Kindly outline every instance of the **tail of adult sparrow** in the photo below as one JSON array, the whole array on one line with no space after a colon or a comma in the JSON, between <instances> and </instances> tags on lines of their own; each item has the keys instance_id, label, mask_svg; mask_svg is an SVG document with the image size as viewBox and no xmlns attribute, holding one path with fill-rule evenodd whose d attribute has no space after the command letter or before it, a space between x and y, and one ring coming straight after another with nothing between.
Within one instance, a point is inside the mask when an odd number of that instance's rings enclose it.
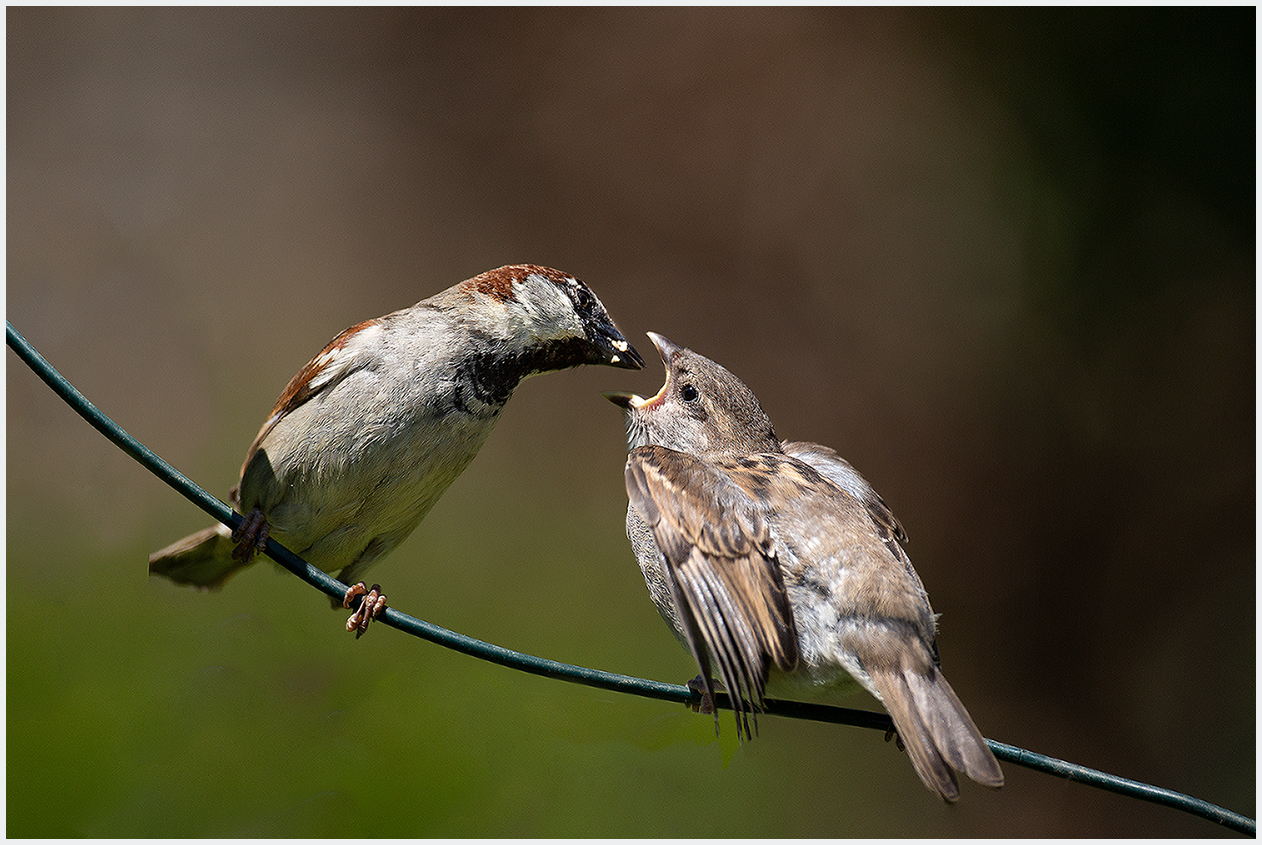
<instances>
[{"instance_id":1,"label":"tail of adult sparrow","mask_svg":"<svg viewBox=\"0 0 1262 845\"><path fill-rule=\"evenodd\" d=\"M236 544L232 539L230 529L221 523L190 535L152 554L149 559L149 570L151 574L160 574L176 582L213 590L221 588L228 579L247 564L233 557Z\"/></svg>"},{"instance_id":2,"label":"tail of adult sparrow","mask_svg":"<svg viewBox=\"0 0 1262 845\"><path fill-rule=\"evenodd\" d=\"M870 678L892 719L899 736L918 775L927 787L948 802L957 801L959 792L955 772L960 772L979 783L992 788L1002 787L1004 780L999 765L968 713L941 672L935 666L926 671L912 667L892 668L869 672Z\"/></svg>"}]
</instances>

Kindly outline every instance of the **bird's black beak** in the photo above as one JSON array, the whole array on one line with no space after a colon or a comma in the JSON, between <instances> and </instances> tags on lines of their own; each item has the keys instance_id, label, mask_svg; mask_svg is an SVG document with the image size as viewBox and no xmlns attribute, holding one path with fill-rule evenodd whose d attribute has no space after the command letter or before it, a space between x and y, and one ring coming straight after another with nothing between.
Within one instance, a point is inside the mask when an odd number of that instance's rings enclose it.
<instances>
[{"instance_id":1,"label":"bird's black beak","mask_svg":"<svg viewBox=\"0 0 1262 845\"><path fill-rule=\"evenodd\" d=\"M626 369L642 369L646 362L611 322L603 321L592 332L591 342L603 357L597 361L593 362Z\"/></svg>"}]
</instances>

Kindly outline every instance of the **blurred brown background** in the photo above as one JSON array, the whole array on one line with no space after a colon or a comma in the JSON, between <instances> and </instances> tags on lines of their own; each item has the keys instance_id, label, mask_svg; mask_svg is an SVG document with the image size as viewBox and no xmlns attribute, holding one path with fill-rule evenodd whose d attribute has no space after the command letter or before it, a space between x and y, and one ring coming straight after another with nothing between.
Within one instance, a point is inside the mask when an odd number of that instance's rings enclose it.
<instances>
[{"instance_id":1,"label":"blurred brown background","mask_svg":"<svg viewBox=\"0 0 1262 845\"><path fill-rule=\"evenodd\" d=\"M911 554L942 618L939 642L947 675L988 737L1196 795L1252 816L1255 810L1254 25L1253 11L755 10L21 10L8 10L8 319L105 412L211 492L224 496L261 419L288 378L337 331L507 262L547 263L585 278L646 357L652 329L727 365L757 392L782 436L834 445L867 475L911 533ZM82 422L8 354L8 835L19 836L1214 836L1222 831L1203 820L1006 765L1008 785L996 794L969 784L958 807L943 808L919 784L905 758L873 732L769 717L747 747L684 708L517 674L381 628L356 644L314 590L262 564L213 596L146 579L145 555L209 521ZM695 671L653 609L623 534L623 424L599 390L657 390L657 363L644 374L594 368L527 381L479 457L407 543L373 571L399 610L515 649L644 677L683 683Z\"/></svg>"}]
</instances>

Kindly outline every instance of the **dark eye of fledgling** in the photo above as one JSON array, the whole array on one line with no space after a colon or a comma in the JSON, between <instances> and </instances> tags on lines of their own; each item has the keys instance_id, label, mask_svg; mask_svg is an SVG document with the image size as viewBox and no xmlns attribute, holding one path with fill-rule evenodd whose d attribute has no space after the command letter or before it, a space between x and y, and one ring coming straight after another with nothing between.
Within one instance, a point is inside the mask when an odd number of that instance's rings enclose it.
<instances>
[{"instance_id":1,"label":"dark eye of fledgling","mask_svg":"<svg viewBox=\"0 0 1262 845\"><path fill-rule=\"evenodd\" d=\"M694 402L699 396L699 392L692 384L683 384L680 389L680 396L683 402Z\"/></svg>"}]
</instances>

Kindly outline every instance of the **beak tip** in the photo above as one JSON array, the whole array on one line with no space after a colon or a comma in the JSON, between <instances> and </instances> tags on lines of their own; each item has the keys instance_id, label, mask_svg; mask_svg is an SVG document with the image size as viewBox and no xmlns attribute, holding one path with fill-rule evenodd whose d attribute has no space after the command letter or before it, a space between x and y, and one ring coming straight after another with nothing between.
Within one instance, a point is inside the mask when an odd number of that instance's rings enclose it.
<instances>
[{"instance_id":1,"label":"beak tip","mask_svg":"<svg viewBox=\"0 0 1262 845\"><path fill-rule=\"evenodd\" d=\"M645 364L643 358L633 346L619 333L614 329L601 345L606 355L605 363L611 366L627 369L643 369Z\"/></svg>"},{"instance_id":2,"label":"beak tip","mask_svg":"<svg viewBox=\"0 0 1262 845\"><path fill-rule=\"evenodd\" d=\"M659 333L649 331L645 333L650 339L658 351L664 363L669 364L671 358L682 348Z\"/></svg>"},{"instance_id":3,"label":"beak tip","mask_svg":"<svg viewBox=\"0 0 1262 845\"><path fill-rule=\"evenodd\" d=\"M625 410L630 410L633 405L633 401L638 397L634 394L624 392L608 391L600 394L614 404Z\"/></svg>"}]
</instances>

